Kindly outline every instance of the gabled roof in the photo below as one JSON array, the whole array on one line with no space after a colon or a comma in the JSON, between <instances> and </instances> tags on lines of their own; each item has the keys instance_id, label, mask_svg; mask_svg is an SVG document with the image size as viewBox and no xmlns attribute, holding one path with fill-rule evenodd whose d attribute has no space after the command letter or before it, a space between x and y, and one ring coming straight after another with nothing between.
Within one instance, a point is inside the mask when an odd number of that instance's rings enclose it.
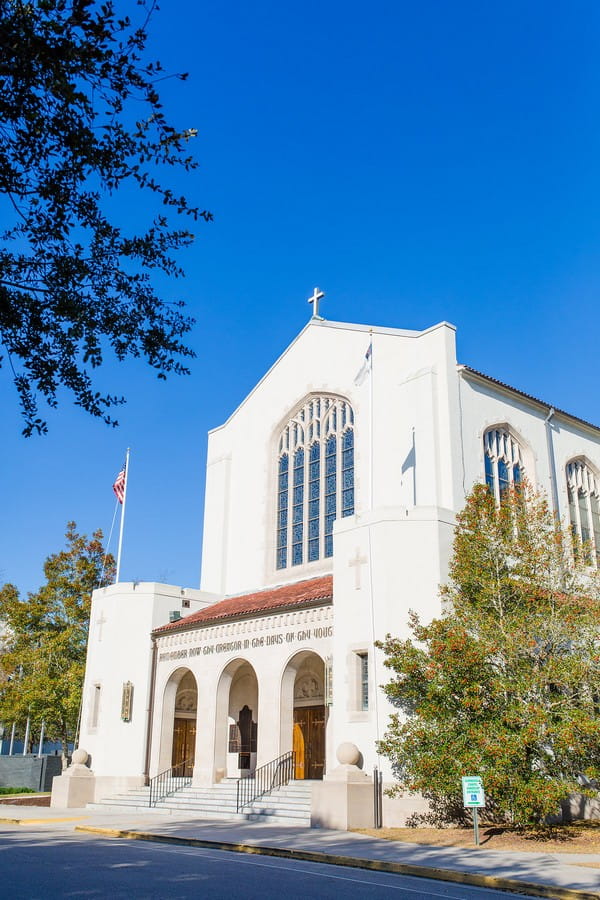
<instances>
[{"instance_id":1,"label":"gabled roof","mask_svg":"<svg viewBox=\"0 0 600 900\"><path fill-rule=\"evenodd\" d=\"M320 317L310 319L304 327L280 355L241 402L221 425L209 430L209 435L226 427L239 410L246 404L254 393L276 368L280 362L303 337L310 328L323 328L341 331L363 332L365 335L374 334L397 336L416 339L441 327L447 327L455 331L455 326L445 321L440 322L421 331L401 329L390 327L331 321Z\"/></svg>"},{"instance_id":2,"label":"gabled roof","mask_svg":"<svg viewBox=\"0 0 600 900\"><path fill-rule=\"evenodd\" d=\"M458 364L458 371L468 376L471 376L483 382L487 382L503 389L507 392L515 394L529 401L538 406L542 407L545 412L549 412L552 409L554 413L563 417L592 429L596 431L600 430L599 426L552 405L536 397L477 370L467 365Z\"/></svg>"},{"instance_id":3,"label":"gabled roof","mask_svg":"<svg viewBox=\"0 0 600 900\"><path fill-rule=\"evenodd\" d=\"M333 588L333 576L327 575L286 585L237 596L229 597L181 619L155 629L153 634L160 635L177 631L183 631L204 625L218 623L224 620L267 614L271 612L310 606L332 602Z\"/></svg>"}]
</instances>

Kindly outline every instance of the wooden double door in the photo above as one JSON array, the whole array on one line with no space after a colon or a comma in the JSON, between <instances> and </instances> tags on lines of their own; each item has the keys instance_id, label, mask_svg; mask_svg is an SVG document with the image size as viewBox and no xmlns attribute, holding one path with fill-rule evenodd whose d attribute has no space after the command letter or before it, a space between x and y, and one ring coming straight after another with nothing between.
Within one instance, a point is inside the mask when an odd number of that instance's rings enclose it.
<instances>
[{"instance_id":1,"label":"wooden double door","mask_svg":"<svg viewBox=\"0 0 600 900\"><path fill-rule=\"evenodd\" d=\"M175 773L179 776L191 777L193 773L193 767L195 752L196 728L196 718L189 718L175 717L174 722L172 757L172 766L180 766L184 763L187 763L182 770Z\"/></svg>"},{"instance_id":2,"label":"wooden double door","mask_svg":"<svg viewBox=\"0 0 600 900\"><path fill-rule=\"evenodd\" d=\"M325 765L325 736L326 706L311 706L295 708L294 713L293 748L295 752L295 779L322 779Z\"/></svg>"}]
</instances>

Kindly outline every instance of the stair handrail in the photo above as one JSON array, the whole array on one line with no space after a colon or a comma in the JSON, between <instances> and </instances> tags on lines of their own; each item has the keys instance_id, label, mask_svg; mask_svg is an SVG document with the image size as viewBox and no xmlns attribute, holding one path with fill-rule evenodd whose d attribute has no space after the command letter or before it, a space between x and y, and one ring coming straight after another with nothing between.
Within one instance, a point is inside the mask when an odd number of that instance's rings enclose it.
<instances>
[{"instance_id":1,"label":"stair handrail","mask_svg":"<svg viewBox=\"0 0 600 900\"><path fill-rule=\"evenodd\" d=\"M194 759L191 758L172 766L150 779L149 784L150 789L149 802L150 807L155 806L157 802L166 797L171 795L181 788L189 786L192 782L192 775L185 775L187 768L193 768Z\"/></svg>"},{"instance_id":2,"label":"stair handrail","mask_svg":"<svg viewBox=\"0 0 600 900\"><path fill-rule=\"evenodd\" d=\"M237 812L240 813L244 807L249 805L257 799L270 793L277 788L286 785L295 777L295 751L292 750L259 767L251 775L237 779Z\"/></svg>"}]
</instances>

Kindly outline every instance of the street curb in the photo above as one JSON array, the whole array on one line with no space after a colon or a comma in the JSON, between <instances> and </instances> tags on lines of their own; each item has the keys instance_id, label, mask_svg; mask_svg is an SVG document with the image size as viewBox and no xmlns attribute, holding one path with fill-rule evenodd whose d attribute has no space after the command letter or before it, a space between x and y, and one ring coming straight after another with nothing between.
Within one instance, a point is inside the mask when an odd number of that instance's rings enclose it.
<instances>
[{"instance_id":1,"label":"street curb","mask_svg":"<svg viewBox=\"0 0 600 900\"><path fill-rule=\"evenodd\" d=\"M417 865L336 855L318 852L207 840L93 826L76 826L75 831L97 834L112 837L191 847L270 856L289 859L414 876L501 890L557 900L600 900L600 894L485 875Z\"/></svg>"}]
</instances>

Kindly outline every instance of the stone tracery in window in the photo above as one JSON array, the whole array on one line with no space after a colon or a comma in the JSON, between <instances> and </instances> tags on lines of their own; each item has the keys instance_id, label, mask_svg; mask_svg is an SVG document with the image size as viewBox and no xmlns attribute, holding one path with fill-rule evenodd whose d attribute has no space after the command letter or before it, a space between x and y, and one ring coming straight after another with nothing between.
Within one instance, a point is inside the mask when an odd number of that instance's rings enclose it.
<instances>
[{"instance_id":1,"label":"stone tracery in window","mask_svg":"<svg viewBox=\"0 0 600 900\"><path fill-rule=\"evenodd\" d=\"M582 457L570 461L566 467L566 473L569 509L569 517L572 532L577 541L583 544L587 561L591 563L594 558L597 564L600 559L600 486L598 477Z\"/></svg>"},{"instance_id":2,"label":"stone tracery in window","mask_svg":"<svg viewBox=\"0 0 600 900\"><path fill-rule=\"evenodd\" d=\"M513 486L518 486L523 481L524 471L522 456L522 450L520 444L506 427L494 427L486 431L484 435L485 475L486 484L498 503L505 492Z\"/></svg>"},{"instance_id":3,"label":"stone tracery in window","mask_svg":"<svg viewBox=\"0 0 600 900\"><path fill-rule=\"evenodd\" d=\"M281 569L333 556L333 524L336 518L354 515L354 415L351 405L343 399L331 396L322 395L309 398L282 429L278 445L277 519L276 568Z\"/></svg>"}]
</instances>

